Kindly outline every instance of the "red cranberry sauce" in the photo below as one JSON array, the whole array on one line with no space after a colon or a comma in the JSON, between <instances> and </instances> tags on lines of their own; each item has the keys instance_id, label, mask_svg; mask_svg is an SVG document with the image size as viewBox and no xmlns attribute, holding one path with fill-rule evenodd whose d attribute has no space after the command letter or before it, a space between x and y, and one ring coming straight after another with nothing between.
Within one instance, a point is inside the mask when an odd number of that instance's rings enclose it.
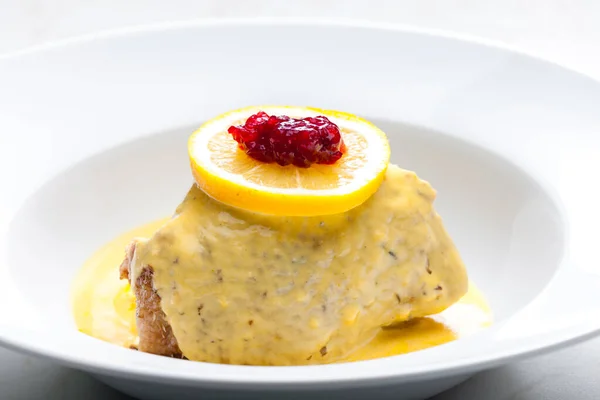
<instances>
[{"instance_id":1,"label":"red cranberry sauce","mask_svg":"<svg viewBox=\"0 0 600 400\"><path fill-rule=\"evenodd\" d=\"M320 116L297 119L286 116L269 116L266 112L261 111L249 117L243 125L229 127L228 131L239 144L239 147L251 157L257 160L268 163L275 162L282 166L292 164L298 167L308 168L313 164L333 164L342 157L344 148L343 141L338 126L324 116Z\"/></svg>"}]
</instances>

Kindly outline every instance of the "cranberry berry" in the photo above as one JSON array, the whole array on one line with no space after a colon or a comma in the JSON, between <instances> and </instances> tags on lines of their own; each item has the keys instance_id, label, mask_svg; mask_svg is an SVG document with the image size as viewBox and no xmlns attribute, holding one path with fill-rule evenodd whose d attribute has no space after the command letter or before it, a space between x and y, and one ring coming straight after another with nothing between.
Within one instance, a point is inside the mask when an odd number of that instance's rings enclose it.
<instances>
[{"instance_id":1,"label":"cranberry berry","mask_svg":"<svg viewBox=\"0 0 600 400\"><path fill-rule=\"evenodd\" d=\"M239 144L239 147L251 157L257 160L268 163L275 162L282 166L292 164L298 167L309 167L313 164L333 164L342 157L344 147L339 127L324 116L320 116L297 119L286 116L271 116L261 111L249 117L243 125L229 127L228 131Z\"/></svg>"}]
</instances>

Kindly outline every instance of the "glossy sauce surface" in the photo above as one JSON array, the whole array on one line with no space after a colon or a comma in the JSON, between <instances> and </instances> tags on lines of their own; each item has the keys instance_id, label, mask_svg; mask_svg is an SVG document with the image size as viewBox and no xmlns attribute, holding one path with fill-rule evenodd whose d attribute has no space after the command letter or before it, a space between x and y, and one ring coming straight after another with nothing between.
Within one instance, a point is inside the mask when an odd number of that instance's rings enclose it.
<instances>
[{"instance_id":1,"label":"glossy sauce surface","mask_svg":"<svg viewBox=\"0 0 600 400\"><path fill-rule=\"evenodd\" d=\"M331 215L302 217L265 215L231 207L213 199L193 185L173 216L149 238L137 240L131 259L129 276L136 285L136 294L145 298L151 295L142 283L152 274L152 288L160 298L160 307L183 355L192 360L219 363L258 365L295 365L337 362L372 340L382 327L415 318L439 313L456 302L468 291L468 278L461 258L433 205L436 193L429 183L418 178L415 173L390 165L379 188L366 202L346 212ZM140 331L140 350L172 354L163 344L172 340L165 328L153 325ZM137 321L138 327L146 321L160 321L161 316L144 313ZM146 335L156 329L157 335Z\"/></svg>"},{"instance_id":2,"label":"glossy sauce surface","mask_svg":"<svg viewBox=\"0 0 600 400\"><path fill-rule=\"evenodd\" d=\"M135 300L127 282L119 280L118 266L123 259L125 246L135 237L150 237L169 220L162 220L138 228L119 237L108 244L91 257L81 271L74 284L73 302L75 319L78 327L82 332L102 340L126 347L136 344L137 336L135 321ZM367 343L340 358L321 362L337 362L363 360L412 352L448 342L477 331L491 324L491 313L483 296L471 283L467 294L458 302L438 315L416 318L389 328L379 329Z\"/></svg>"}]
</instances>

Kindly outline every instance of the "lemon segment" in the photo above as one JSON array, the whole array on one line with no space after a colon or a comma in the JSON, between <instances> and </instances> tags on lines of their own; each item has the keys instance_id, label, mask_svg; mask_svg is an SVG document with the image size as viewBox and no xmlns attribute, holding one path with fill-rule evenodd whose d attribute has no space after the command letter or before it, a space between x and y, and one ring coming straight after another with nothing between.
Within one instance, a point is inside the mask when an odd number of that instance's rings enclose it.
<instances>
[{"instance_id":1,"label":"lemon segment","mask_svg":"<svg viewBox=\"0 0 600 400\"><path fill-rule=\"evenodd\" d=\"M379 187L384 177L390 157L390 149L386 135L376 126L364 119L343 112L304 107L266 106L256 106L228 112L206 122L190 136L188 149L193 175L198 186L211 197L228 205L258 213L287 216L311 216L341 213L356 207L366 201ZM247 118L259 111L263 111L271 115L285 115L296 118L324 115L339 127L346 149L342 158L332 165L314 164L308 168L300 168L292 165L282 166L275 163L266 163L253 159L239 149L238 144L227 131L230 126L243 124Z\"/></svg>"}]
</instances>

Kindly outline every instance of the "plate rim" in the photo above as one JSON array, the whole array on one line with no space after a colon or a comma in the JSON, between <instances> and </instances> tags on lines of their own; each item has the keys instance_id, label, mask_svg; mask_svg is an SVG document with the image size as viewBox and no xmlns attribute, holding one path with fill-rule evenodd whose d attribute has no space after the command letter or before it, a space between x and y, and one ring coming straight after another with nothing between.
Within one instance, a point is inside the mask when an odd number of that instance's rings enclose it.
<instances>
[{"instance_id":1,"label":"plate rim","mask_svg":"<svg viewBox=\"0 0 600 400\"><path fill-rule=\"evenodd\" d=\"M90 33L75 35L30 46L0 54L0 62L67 47L74 46L92 41L153 32L187 29L192 29L198 27L245 26L284 26L288 25L305 26L333 27L402 32L455 40L510 52L559 67L570 72L574 72L595 82L600 84L600 77L596 77L575 67L534 53L517 46L498 40L492 39L477 35L444 29L422 27L412 24L371 21L353 18L292 17L209 17L184 20L168 21L131 25L115 28L105 29Z\"/></svg>"},{"instance_id":2,"label":"plate rim","mask_svg":"<svg viewBox=\"0 0 600 400\"><path fill-rule=\"evenodd\" d=\"M382 371L375 376L339 378L326 377L320 380L310 376L294 380L284 380L279 377L274 377L270 380L248 376L235 380L228 376L214 377L198 377L188 373L184 374L177 370L160 373L154 369L146 370L135 365L122 365L106 363L96 363L74 355L59 353L54 349L28 345L26 339L30 334L25 333L21 336L17 330L0 333L0 341L3 346L23 352L55 361L68 366L112 376L123 375L144 380L157 379L165 381L176 381L194 384L227 384L248 386L279 385L323 385L332 383L359 386L391 379L420 380L436 377L463 374L503 364L508 361L521 359L578 343L588 339L600 333L600 326L589 325L577 330L577 333L565 340L533 346L523 351L508 352L494 358L483 357L472 363L449 362L456 365L440 365L428 370L424 368L406 372ZM558 67L565 72L574 73L591 80L596 84L600 82L588 74L497 41L441 30L420 28L403 24L380 23L340 19L294 18L212 18L147 24L108 30L64 39L38 45L0 55L0 64L6 61L81 45L104 39L114 39L164 31L227 26L242 27L248 26L277 28L289 26L302 27L314 26L374 30L388 32L399 32L453 40L496 49L525 57ZM554 194L553 186L549 185L529 168L516 164L549 194L565 216L561 201L556 202L557 198ZM283 367L295 369L304 368L317 369L323 366L310 366L306 367ZM280 369L282 367L244 367L253 369L260 368ZM358 362L363 365L370 361Z\"/></svg>"}]
</instances>

